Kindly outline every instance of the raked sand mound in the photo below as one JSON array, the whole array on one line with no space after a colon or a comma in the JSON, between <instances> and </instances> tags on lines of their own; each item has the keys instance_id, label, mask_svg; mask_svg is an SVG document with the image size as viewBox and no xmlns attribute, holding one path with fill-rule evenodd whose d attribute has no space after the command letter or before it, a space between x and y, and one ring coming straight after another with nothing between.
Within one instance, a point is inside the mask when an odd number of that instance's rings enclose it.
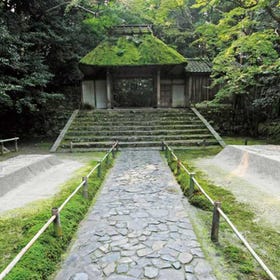
<instances>
[{"instance_id":1,"label":"raked sand mound","mask_svg":"<svg viewBox=\"0 0 280 280\"><path fill-rule=\"evenodd\" d=\"M199 169L203 170L214 183L223 187L231 191L240 202L244 202L250 205L257 215L261 220L280 231L280 146L268 145L242 146L237 146L228 146L216 156L212 158L206 158L197 160L196 165Z\"/></svg>"},{"instance_id":2,"label":"raked sand mound","mask_svg":"<svg viewBox=\"0 0 280 280\"><path fill-rule=\"evenodd\" d=\"M263 145L245 146L231 145L233 146L228 146L217 155L212 161L212 163L221 168L229 172L233 175L247 179L250 182L260 184L264 184L268 191L273 191L274 188L278 188L280 193L280 146L272 145Z\"/></svg>"},{"instance_id":3,"label":"raked sand mound","mask_svg":"<svg viewBox=\"0 0 280 280\"><path fill-rule=\"evenodd\" d=\"M74 171L83 166L81 162L70 160L62 160L53 155L39 155L22 155L0 162L0 212L7 211L16 208L21 207L27 203L52 196L59 190L59 186L62 184L72 176Z\"/></svg>"}]
</instances>

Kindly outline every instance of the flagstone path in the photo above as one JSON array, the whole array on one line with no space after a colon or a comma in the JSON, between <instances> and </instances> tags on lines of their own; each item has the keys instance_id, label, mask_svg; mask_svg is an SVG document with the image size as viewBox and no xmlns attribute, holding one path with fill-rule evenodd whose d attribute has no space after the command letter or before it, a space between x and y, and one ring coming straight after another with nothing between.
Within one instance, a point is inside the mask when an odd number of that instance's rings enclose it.
<instances>
[{"instance_id":1,"label":"flagstone path","mask_svg":"<svg viewBox=\"0 0 280 280\"><path fill-rule=\"evenodd\" d=\"M169 168L158 151L123 151L116 160L115 164L105 182L101 193L96 203L85 220L81 224L76 241L55 280L99 280L103 279L116 280L151 279L174 280L212 280L216 279L213 275L211 267L206 260L194 233L183 204L183 195Z\"/></svg>"}]
</instances>

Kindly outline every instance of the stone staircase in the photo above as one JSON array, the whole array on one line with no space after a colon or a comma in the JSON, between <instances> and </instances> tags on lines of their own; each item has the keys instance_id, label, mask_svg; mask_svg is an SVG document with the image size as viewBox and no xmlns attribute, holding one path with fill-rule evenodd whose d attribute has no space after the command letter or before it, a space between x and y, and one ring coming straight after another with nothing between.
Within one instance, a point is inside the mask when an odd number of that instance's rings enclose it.
<instances>
[{"instance_id":1,"label":"stone staircase","mask_svg":"<svg viewBox=\"0 0 280 280\"><path fill-rule=\"evenodd\" d=\"M118 140L120 144L120 148L131 147L160 147L163 140L167 142L171 147L178 148L219 145L217 141L197 116L189 109L115 109L111 110L80 111L69 128L60 144L58 151L69 151L72 143L74 151L102 150L110 148L114 141Z\"/></svg>"}]
</instances>

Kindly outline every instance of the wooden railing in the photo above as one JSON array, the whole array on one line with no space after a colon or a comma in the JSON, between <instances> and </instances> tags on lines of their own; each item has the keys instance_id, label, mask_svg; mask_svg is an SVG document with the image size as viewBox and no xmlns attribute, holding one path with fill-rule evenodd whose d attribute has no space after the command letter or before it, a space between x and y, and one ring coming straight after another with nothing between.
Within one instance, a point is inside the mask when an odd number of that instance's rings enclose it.
<instances>
[{"instance_id":1,"label":"wooden railing","mask_svg":"<svg viewBox=\"0 0 280 280\"><path fill-rule=\"evenodd\" d=\"M4 139L0 140L1 148L1 154L3 155L5 153L10 152L9 149L7 149L4 145L4 143L10 142L14 141L15 147L14 145L16 153L18 150L18 142L17 142L19 139L19 137L14 137L16 138Z\"/></svg>"},{"instance_id":2,"label":"wooden railing","mask_svg":"<svg viewBox=\"0 0 280 280\"><path fill-rule=\"evenodd\" d=\"M42 227L36 234L29 242L0 274L0 280L4 279L4 278L16 265L24 255L32 246L36 241L46 230L53 222L56 236L62 236L62 228L60 220L60 213L66 205L81 188L83 188L83 194L84 198L88 199L88 178L97 170L98 177L101 177L101 172L102 164L106 159L106 164L108 164L109 158L111 153L113 158L115 157L115 153L118 149L119 144L116 141L111 148L106 154L92 170L86 176L82 178L82 181L63 203L60 207L56 208L52 208L52 216Z\"/></svg>"},{"instance_id":3,"label":"wooden railing","mask_svg":"<svg viewBox=\"0 0 280 280\"><path fill-rule=\"evenodd\" d=\"M196 186L199 189L213 206L213 215L211 233L211 240L214 242L218 242L219 230L219 226L220 216L223 217L226 222L248 250L254 258L259 264L269 277L272 280L277 280L276 276L273 274L263 261L257 254L247 241L232 222L229 218L223 211L221 208L221 202L215 201L210 197L199 183L195 178L195 173L190 172L179 159L175 154L173 150L169 147L167 143L163 142L161 147L162 151L165 151L165 155L168 162L174 160L177 164L177 168L181 169L188 174L190 180L189 183L189 195L192 195Z\"/></svg>"}]
</instances>

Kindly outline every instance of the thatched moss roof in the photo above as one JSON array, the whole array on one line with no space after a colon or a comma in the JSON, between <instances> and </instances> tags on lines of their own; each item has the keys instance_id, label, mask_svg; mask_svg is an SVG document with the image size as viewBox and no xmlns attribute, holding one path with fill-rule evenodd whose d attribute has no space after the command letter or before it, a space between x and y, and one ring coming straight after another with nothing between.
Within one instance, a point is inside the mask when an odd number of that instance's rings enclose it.
<instances>
[{"instance_id":1,"label":"thatched moss roof","mask_svg":"<svg viewBox=\"0 0 280 280\"><path fill-rule=\"evenodd\" d=\"M80 61L81 64L99 67L114 66L133 66L156 65L171 65L182 64L187 62L185 58L175 50L168 46L157 38L151 35L143 35L138 37L132 36L125 36L107 40L98 45L94 50L89 53L83 58Z\"/></svg>"}]
</instances>

